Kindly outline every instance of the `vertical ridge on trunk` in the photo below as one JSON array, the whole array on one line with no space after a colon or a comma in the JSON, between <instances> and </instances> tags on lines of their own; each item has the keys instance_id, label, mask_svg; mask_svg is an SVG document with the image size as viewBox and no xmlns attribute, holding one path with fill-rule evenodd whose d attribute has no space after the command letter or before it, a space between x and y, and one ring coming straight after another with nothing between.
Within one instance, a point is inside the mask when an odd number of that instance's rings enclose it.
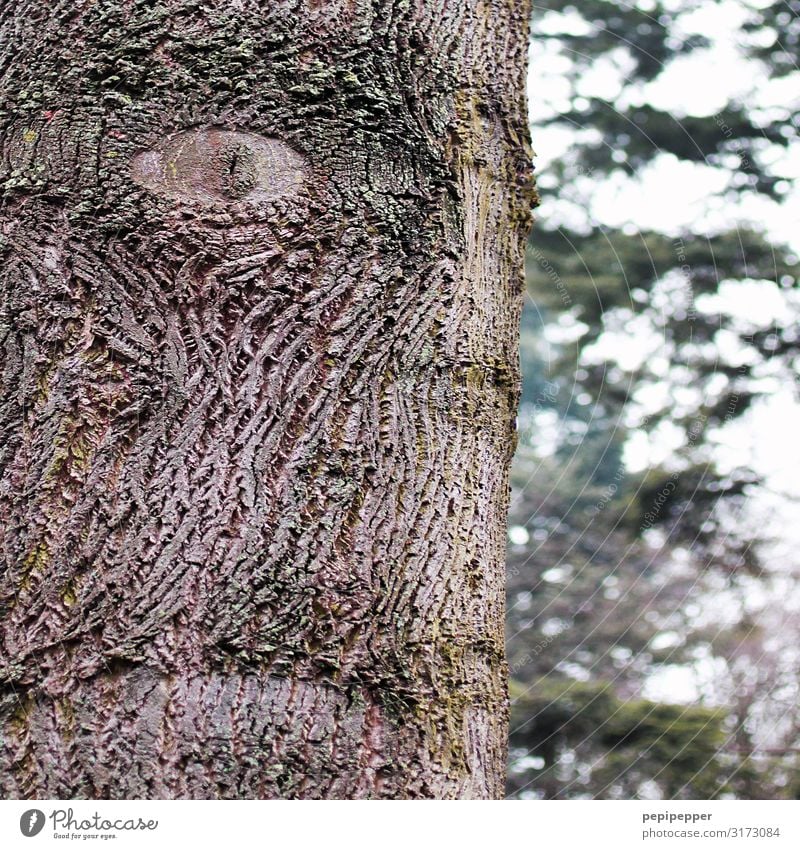
<instances>
[{"instance_id":1,"label":"vertical ridge on trunk","mask_svg":"<svg viewBox=\"0 0 800 849\"><path fill-rule=\"evenodd\" d=\"M523 249L531 201L524 95L527 0L342 0L263 3L256 0L101 0L64 3L6 0L0 16L0 792L10 797L203 798L439 798L500 796L503 786L507 702L503 640L503 574L507 480L518 391L517 340Z\"/></svg>"}]
</instances>

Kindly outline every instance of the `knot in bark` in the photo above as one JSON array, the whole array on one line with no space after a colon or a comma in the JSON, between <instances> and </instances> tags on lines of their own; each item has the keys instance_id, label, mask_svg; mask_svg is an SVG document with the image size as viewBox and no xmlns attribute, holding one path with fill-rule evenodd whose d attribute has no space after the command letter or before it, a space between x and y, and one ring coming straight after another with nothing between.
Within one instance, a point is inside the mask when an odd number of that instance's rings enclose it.
<instances>
[{"instance_id":1,"label":"knot in bark","mask_svg":"<svg viewBox=\"0 0 800 849\"><path fill-rule=\"evenodd\" d=\"M131 176L134 181L154 194L174 201L207 204L223 204L243 202L263 203L297 194L304 180L306 167L302 156L279 140L250 133L211 128L190 130L168 136L151 149L137 154L131 162Z\"/></svg>"}]
</instances>

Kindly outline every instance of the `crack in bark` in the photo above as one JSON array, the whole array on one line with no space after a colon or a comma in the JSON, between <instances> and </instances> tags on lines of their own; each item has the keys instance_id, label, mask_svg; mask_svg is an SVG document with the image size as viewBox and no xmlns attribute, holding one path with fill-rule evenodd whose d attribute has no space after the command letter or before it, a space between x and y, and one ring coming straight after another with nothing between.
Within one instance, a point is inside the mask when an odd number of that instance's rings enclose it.
<instances>
[{"instance_id":1,"label":"crack in bark","mask_svg":"<svg viewBox=\"0 0 800 849\"><path fill-rule=\"evenodd\" d=\"M518 390L517 339L523 246L531 199L525 145L523 0L303 3L224 2L220 0L100 0L84 5L7 0L0 10L0 84L7 96L0 110L0 434L0 789L5 796L238 798L487 797L502 794L507 701L503 652L503 566L507 479Z\"/></svg>"}]
</instances>

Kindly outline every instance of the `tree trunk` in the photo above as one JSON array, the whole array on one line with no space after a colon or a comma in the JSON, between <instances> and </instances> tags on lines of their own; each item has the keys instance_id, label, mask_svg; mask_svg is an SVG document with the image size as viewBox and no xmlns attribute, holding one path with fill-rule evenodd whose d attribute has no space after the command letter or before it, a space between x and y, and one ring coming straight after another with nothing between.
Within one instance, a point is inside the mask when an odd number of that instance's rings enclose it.
<instances>
[{"instance_id":1,"label":"tree trunk","mask_svg":"<svg viewBox=\"0 0 800 849\"><path fill-rule=\"evenodd\" d=\"M523 91L528 0L52 0L4 0L0 14L0 256L0 476L0 616L0 788L6 797L113 798L490 798L502 795L507 703L503 639L504 522L518 385L517 342L522 250L532 200Z\"/></svg>"}]
</instances>

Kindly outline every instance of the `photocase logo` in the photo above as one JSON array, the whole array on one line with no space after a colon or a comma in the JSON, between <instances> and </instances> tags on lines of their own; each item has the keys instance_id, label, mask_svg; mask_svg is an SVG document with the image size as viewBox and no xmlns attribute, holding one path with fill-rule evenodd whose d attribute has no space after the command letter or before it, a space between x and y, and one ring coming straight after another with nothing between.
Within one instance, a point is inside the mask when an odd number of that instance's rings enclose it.
<instances>
[{"instance_id":1,"label":"photocase logo","mask_svg":"<svg viewBox=\"0 0 800 849\"><path fill-rule=\"evenodd\" d=\"M43 829L45 822L45 815L41 810L35 809L30 809L22 814L20 821L20 829L23 835L30 837L38 835Z\"/></svg>"},{"instance_id":2,"label":"photocase logo","mask_svg":"<svg viewBox=\"0 0 800 849\"><path fill-rule=\"evenodd\" d=\"M108 839L120 832L145 831L154 831L159 827L159 821L154 819L145 820L141 817L128 817L120 816L114 819L103 817L97 810L90 814L81 811L77 817L73 808L62 809L56 808L46 816L40 809L30 809L24 812L20 818L20 830L25 837L33 837L41 833L48 819L50 819L55 838L81 839L97 838Z\"/></svg>"}]
</instances>

